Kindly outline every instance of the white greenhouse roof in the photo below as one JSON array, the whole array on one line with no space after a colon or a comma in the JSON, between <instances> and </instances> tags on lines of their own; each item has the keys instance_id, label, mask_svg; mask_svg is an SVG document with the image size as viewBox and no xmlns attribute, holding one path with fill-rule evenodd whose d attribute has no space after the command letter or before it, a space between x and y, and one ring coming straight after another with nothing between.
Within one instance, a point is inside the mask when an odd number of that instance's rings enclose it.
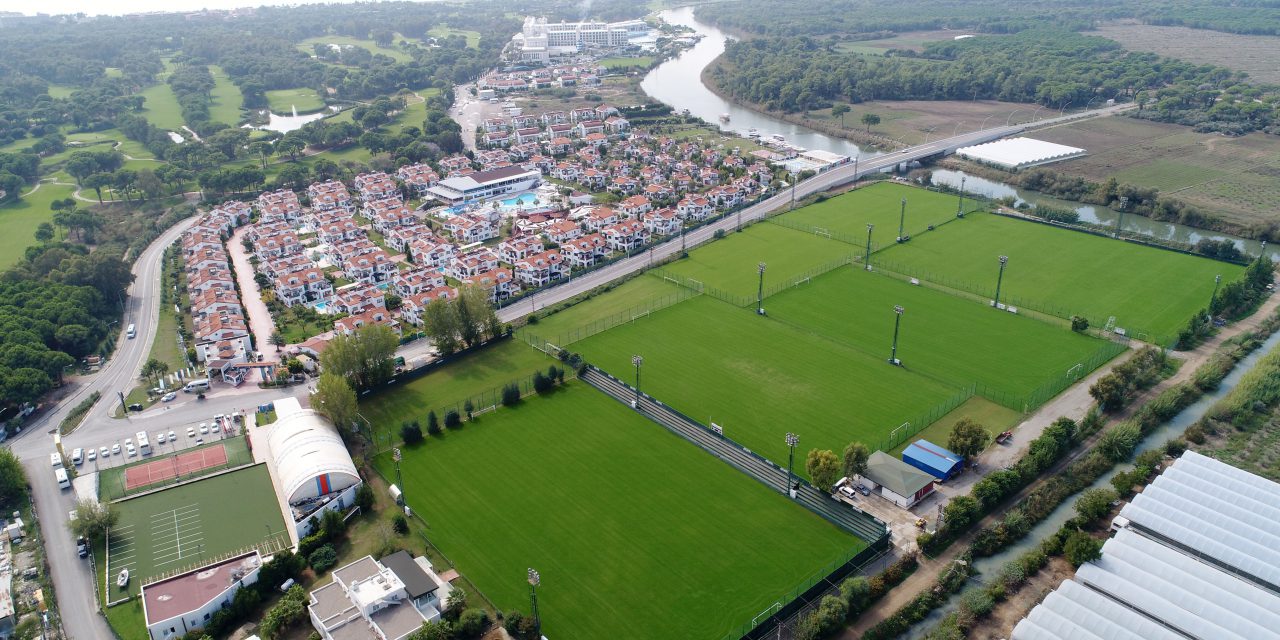
<instances>
[{"instance_id":1,"label":"white greenhouse roof","mask_svg":"<svg viewBox=\"0 0 1280 640\"><path fill-rule=\"evenodd\" d=\"M359 482L359 476L351 458L335 426L314 410L302 408L295 398L283 398L275 402L278 419L270 427L269 444L280 486L287 501L292 504L344 489Z\"/></svg>"},{"instance_id":2,"label":"white greenhouse roof","mask_svg":"<svg viewBox=\"0 0 1280 640\"><path fill-rule=\"evenodd\" d=\"M958 148L955 152L962 157L1010 169L1030 167L1080 156L1086 153L1084 149L1023 137L1003 139L978 145Z\"/></svg>"},{"instance_id":3,"label":"white greenhouse roof","mask_svg":"<svg viewBox=\"0 0 1280 640\"><path fill-rule=\"evenodd\" d=\"M1213 640L1280 640L1280 552L1280 519L1274 518L1274 503L1280 496L1280 485L1193 452L1187 452L1121 511L1117 522L1125 525L1103 546L1101 559L1084 565L1013 629L1012 640L1091 640L1207 638Z\"/></svg>"}]
</instances>

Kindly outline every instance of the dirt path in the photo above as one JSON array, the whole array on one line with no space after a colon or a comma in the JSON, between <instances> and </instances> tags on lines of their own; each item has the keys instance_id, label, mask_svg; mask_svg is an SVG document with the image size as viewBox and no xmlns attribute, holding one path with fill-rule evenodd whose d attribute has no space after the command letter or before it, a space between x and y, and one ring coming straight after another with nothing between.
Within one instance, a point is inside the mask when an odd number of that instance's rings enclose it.
<instances>
[{"instance_id":1,"label":"dirt path","mask_svg":"<svg viewBox=\"0 0 1280 640\"><path fill-rule=\"evenodd\" d=\"M1177 373L1136 397L1124 411L1110 416L1102 428L1044 474L1013 497L1006 499L1001 508L984 518L970 532L957 540L941 554L934 558L921 557L919 569L889 593L871 610L865 613L839 636L844 640L857 640L868 630L908 603L922 591L932 586L939 572L967 550L974 532L1001 519L1008 507L1019 503L1033 490L1088 450L1101 434L1128 418L1141 406L1168 388L1191 379L1196 369L1207 361L1225 341L1246 331L1255 329L1280 308L1280 296L1273 295L1252 315L1224 329L1195 349L1174 355L1184 361ZM1021 435L1032 433L1036 426L1040 432L1060 416L1079 420L1092 404L1087 390L1093 379L1109 371L1122 360L1117 359L1085 380L1077 384L1043 407L1019 427L1019 431L1028 426L1033 427ZM1018 455L1009 455L1010 461L1020 458L1030 440L1026 439L1020 447L1004 447L1004 451L1016 451Z\"/></svg>"}]
</instances>

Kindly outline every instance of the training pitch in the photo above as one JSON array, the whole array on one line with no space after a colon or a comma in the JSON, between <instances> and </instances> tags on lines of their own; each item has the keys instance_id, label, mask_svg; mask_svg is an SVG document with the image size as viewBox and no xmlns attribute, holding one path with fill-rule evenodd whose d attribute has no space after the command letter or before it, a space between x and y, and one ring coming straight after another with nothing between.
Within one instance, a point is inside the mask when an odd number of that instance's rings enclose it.
<instances>
[{"instance_id":1,"label":"training pitch","mask_svg":"<svg viewBox=\"0 0 1280 640\"><path fill-rule=\"evenodd\" d=\"M407 501L428 522L428 536L498 608L528 610L527 568L540 571L538 598L546 635L553 638L719 638L735 630L815 573L824 573L866 544L700 449L582 383L572 382L549 397L530 397L513 409L502 409L403 452L401 467ZM395 477L389 455L376 459L384 476Z\"/></svg>"},{"instance_id":2,"label":"training pitch","mask_svg":"<svg viewBox=\"0 0 1280 640\"><path fill-rule=\"evenodd\" d=\"M924 280L934 281L986 296L994 295L999 269L998 256L1009 256L1001 287L1001 301L1066 317L1083 314L1094 327L1102 327L1111 316L1131 337L1162 342L1176 334L1193 314L1207 307L1219 273L1226 283L1239 277L1244 267L1208 259L990 214L975 214L872 255L872 264Z\"/></svg>"},{"instance_id":3,"label":"training pitch","mask_svg":"<svg viewBox=\"0 0 1280 640\"><path fill-rule=\"evenodd\" d=\"M139 593L142 585L158 577L204 564L228 553L256 546L269 553L289 544L289 538L277 499L265 465L257 465L115 503L120 519L107 535L107 555L105 567L106 601L111 602ZM129 568L131 578L126 590L116 587L116 577L123 568Z\"/></svg>"},{"instance_id":4,"label":"training pitch","mask_svg":"<svg viewBox=\"0 0 1280 640\"><path fill-rule=\"evenodd\" d=\"M852 240L858 249L863 250L867 233L866 224L873 224L871 236L874 247L889 246L897 241L900 219L905 234L913 237L926 232L930 226L937 226L954 220L961 202L958 194L946 194L887 181L870 185L797 209L778 218L778 222L807 225L819 232L824 230L836 236ZM971 198L965 198L963 205L965 212L986 208L984 204ZM902 202L907 200L904 216Z\"/></svg>"}]
</instances>

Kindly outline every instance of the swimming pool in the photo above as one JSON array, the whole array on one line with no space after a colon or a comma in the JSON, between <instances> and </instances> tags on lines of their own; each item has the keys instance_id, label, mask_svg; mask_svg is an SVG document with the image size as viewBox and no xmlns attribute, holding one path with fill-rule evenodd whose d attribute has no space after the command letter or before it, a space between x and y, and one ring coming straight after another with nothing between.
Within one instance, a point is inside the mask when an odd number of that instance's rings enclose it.
<instances>
[{"instance_id":1,"label":"swimming pool","mask_svg":"<svg viewBox=\"0 0 1280 640\"><path fill-rule=\"evenodd\" d=\"M532 193L525 193L518 196L504 199L501 202L501 206L513 208L522 205L529 205L534 204L537 200L536 194Z\"/></svg>"},{"instance_id":2,"label":"swimming pool","mask_svg":"<svg viewBox=\"0 0 1280 640\"><path fill-rule=\"evenodd\" d=\"M327 302L322 301L317 303L313 306L315 310L320 313L326 313L327 307Z\"/></svg>"}]
</instances>

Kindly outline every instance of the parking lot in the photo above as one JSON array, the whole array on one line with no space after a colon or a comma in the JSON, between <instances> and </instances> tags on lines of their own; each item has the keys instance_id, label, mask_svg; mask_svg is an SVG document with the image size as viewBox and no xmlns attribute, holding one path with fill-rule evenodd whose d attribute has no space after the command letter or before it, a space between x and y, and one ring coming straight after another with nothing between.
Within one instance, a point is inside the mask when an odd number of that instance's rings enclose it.
<instances>
[{"instance_id":1,"label":"parking lot","mask_svg":"<svg viewBox=\"0 0 1280 640\"><path fill-rule=\"evenodd\" d=\"M228 415L220 418L211 415L207 420L165 425L163 428L149 424L146 432L152 455L165 455L238 435L242 429L242 419L233 419ZM74 465L80 473L112 468L134 463L146 457L139 449L134 436L125 436L114 440L96 441L90 440L88 445L74 449L64 449L74 464L76 451L82 449L80 462Z\"/></svg>"}]
</instances>

